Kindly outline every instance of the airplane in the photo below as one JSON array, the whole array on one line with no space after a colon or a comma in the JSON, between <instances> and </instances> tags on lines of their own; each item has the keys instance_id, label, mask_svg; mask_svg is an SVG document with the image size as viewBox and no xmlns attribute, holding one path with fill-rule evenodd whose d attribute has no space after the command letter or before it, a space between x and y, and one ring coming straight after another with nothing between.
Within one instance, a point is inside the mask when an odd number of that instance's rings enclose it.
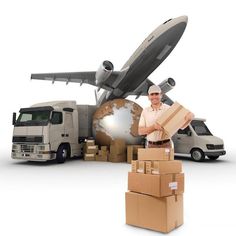
<instances>
[{"instance_id":1,"label":"airplane","mask_svg":"<svg viewBox=\"0 0 236 236\"><path fill-rule=\"evenodd\" d=\"M114 65L108 60L103 61L97 71L81 72L55 73L31 74L31 79L44 80L49 80L53 83L56 81L60 81L68 83L73 82L80 83L80 85L86 83L97 87L95 94L97 107L107 101L118 98L125 98L130 95L136 95L136 99L140 96L147 95L148 88L155 83L148 79L148 76L164 61L174 48L180 39L187 25L188 17L186 16L181 16L166 21L158 27L146 38L120 70L121 71L114 71ZM170 105L174 102L165 94L175 86L175 81L171 77L159 84L163 94L163 101ZM100 88L104 89L104 92L98 96Z\"/></svg>"}]
</instances>

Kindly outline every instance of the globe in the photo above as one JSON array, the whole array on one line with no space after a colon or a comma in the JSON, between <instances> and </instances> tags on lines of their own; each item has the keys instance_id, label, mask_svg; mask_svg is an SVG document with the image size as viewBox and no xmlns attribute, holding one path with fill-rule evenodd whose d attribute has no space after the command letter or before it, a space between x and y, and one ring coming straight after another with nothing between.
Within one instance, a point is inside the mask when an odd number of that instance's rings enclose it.
<instances>
[{"instance_id":1,"label":"globe","mask_svg":"<svg viewBox=\"0 0 236 236\"><path fill-rule=\"evenodd\" d=\"M100 145L110 145L112 140L117 139L124 139L127 145L134 144L139 144L143 141L142 137L138 135L138 126L139 120L142 110L141 106L134 102L126 99L115 99L105 103L98 108L95 113L93 117L93 135L97 144Z\"/></svg>"}]
</instances>

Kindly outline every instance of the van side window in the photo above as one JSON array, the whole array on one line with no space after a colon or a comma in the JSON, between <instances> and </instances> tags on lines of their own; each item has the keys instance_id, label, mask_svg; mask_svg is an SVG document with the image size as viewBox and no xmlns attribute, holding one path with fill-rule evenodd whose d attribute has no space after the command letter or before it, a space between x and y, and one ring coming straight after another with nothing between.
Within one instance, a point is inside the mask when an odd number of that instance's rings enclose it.
<instances>
[{"instance_id":1,"label":"van side window","mask_svg":"<svg viewBox=\"0 0 236 236\"><path fill-rule=\"evenodd\" d=\"M62 120L63 122L62 117L62 112L53 112L52 114L51 123L54 124L62 124Z\"/></svg>"},{"instance_id":2,"label":"van side window","mask_svg":"<svg viewBox=\"0 0 236 236\"><path fill-rule=\"evenodd\" d=\"M184 129L183 130L181 129L178 130L178 134L182 134L187 135L190 130L189 126Z\"/></svg>"}]
</instances>

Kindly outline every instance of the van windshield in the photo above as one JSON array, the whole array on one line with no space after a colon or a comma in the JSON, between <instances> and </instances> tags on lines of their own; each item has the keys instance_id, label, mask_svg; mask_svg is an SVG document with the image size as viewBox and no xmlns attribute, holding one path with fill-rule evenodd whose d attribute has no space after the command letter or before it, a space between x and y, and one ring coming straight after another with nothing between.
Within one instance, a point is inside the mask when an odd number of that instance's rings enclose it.
<instances>
[{"instance_id":1,"label":"van windshield","mask_svg":"<svg viewBox=\"0 0 236 236\"><path fill-rule=\"evenodd\" d=\"M193 128L197 134L197 135L201 136L206 135L212 135L212 134L204 122L205 121L197 120L193 120L191 123L191 124Z\"/></svg>"}]
</instances>

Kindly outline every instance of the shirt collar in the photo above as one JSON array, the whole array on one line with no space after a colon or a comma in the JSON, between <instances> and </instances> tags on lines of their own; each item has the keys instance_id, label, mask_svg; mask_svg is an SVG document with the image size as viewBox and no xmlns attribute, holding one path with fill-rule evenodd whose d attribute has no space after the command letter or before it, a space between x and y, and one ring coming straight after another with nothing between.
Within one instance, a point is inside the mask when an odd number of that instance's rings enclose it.
<instances>
[{"instance_id":1,"label":"shirt collar","mask_svg":"<svg viewBox=\"0 0 236 236\"><path fill-rule=\"evenodd\" d=\"M153 106L149 106L148 109L148 111L156 111L151 107ZM163 103L161 103L161 105L158 110L162 110L163 108Z\"/></svg>"}]
</instances>

